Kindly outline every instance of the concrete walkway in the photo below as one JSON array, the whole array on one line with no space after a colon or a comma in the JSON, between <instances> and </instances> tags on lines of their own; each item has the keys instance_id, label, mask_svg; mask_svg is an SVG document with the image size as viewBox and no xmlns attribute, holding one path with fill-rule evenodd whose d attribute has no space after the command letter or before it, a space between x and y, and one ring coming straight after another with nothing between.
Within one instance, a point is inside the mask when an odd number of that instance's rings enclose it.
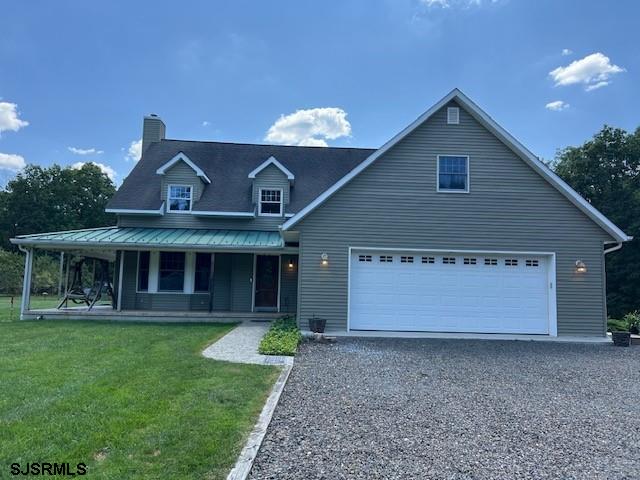
<instances>
[{"instance_id":1,"label":"concrete walkway","mask_svg":"<svg viewBox=\"0 0 640 480\"><path fill-rule=\"evenodd\" d=\"M260 341L269 328L271 323L265 322L259 322L245 321L239 325L219 340L206 348L203 352L203 356L208 358L230 362L269 365L293 365L293 357L281 356L262 355L258 353L258 348Z\"/></svg>"}]
</instances>

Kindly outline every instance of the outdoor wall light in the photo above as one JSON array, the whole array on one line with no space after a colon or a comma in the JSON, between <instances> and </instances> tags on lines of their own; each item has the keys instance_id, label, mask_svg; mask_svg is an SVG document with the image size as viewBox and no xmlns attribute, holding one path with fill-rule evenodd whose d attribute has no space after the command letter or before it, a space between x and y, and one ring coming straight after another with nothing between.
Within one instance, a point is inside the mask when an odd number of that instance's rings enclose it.
<instances>
[{"instance_id":1,"label":"outdoor wall light","mask_svg":"<svg viewBox=\"0 0 640 480\"><path fill-rule=\"evenodd\" d=\"M329 265L328 264L329 257L327 253L322 253L320 257L321 259L321 265L325 266Z\"/></svg>"},{"instance_id":2,"label":"outdoor wall light","mask_svg":"<svg viewBox=\"0 0 640 480\"><path fill-rule=\"evenodd\" d=\"M291 271L293 269L295 265L294 264L293 259L290 259L288 263L288 267Z\"/></svg>"},{"instance_id":3,"label":"outdoor wall light","mask_svg":"<svg viewBox=\"0 0 640 480\"><path fill-rule=\"evenodd\" d=\"M586 273L587 271L587 267L585 263L581 260L577 260L575 263L575 272L581 274Z\"/></svg>"}]
</instances>

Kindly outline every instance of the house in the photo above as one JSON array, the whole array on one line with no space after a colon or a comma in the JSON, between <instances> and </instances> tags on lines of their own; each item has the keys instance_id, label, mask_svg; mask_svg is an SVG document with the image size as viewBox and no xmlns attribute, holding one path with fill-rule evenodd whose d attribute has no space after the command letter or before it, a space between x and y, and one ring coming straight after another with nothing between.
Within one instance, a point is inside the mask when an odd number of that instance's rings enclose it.
<instances>
[{"instance_id":1,"label":"house","mask_svg":"<svg viewBox=\"0 0 640 480\"><path fill-rule=\"evenodd\" d=\"M296 313L303 329L313 314L327 319L328 332L382 331L496 333L550 336L604 336L606 326L605 255L632 239L588 203L457 88L377 150L363 149L257 145L165 139L165 125L157 115L144 118L143 156L108 205L107 211L117 214L116 227L21 236L12 240L27 252L26 271L31 272L32 249L111 253L114 259L116 308L91 312L110 318L137 318L190 319L271 316L285 312ZM22 317L87 315L70 309L42 312L30 309L26 294ZM31 277L25 276L25 294Z\"/></svg>"}]
</instances>

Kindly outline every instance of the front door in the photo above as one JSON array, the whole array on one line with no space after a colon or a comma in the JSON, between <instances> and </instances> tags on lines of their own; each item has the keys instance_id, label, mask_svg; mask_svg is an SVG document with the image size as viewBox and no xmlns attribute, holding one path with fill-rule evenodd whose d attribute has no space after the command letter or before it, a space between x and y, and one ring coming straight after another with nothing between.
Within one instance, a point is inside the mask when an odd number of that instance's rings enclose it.
<instances>
[{"instance_id":1,"label":"front door","mask_svg":"<svg viewBox=\"0 0 640 480\"><path fill-rule=\"evenodd\" d=\"M255 298L254 305L256 311L277 311L278 307L279 283L279 256L267 255L256 255L256 262L255 287Z\"/></svg>"}]
</instances>

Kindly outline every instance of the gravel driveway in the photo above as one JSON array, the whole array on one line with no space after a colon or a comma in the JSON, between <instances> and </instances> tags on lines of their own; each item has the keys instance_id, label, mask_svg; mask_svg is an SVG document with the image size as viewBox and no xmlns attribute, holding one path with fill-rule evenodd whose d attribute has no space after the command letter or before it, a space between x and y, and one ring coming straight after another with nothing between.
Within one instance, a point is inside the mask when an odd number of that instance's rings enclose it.
<instances>
[{"instance_id":1,"label":"gravel driveway","mask_svg":"<svg viewBox=\"0 0 640 480\"><path fill-rule=\"evenodd\" d=\"M339 339L335 345L303 344L250 476L255 479L423 478L428 479L640 479L640 347L618 348L612 346L525 342L400 339Z\"/></svg>"}]
</instances>

